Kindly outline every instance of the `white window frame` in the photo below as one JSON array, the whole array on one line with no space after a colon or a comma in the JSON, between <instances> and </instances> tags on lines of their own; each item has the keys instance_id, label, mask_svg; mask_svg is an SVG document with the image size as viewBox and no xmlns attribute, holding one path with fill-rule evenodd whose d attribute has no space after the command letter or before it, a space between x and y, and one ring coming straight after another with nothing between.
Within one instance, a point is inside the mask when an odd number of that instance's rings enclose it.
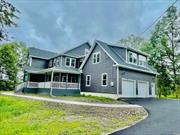
<instances>
[{"instance_id":1,"label":"white window frame","mask_svg":"<svg viewBox=\"0 0 180 135\"><path fill-rule=\"evenodd\" d=\"M91 75L86 75L86 87L90 87L91 85ZM88 78L89 76L89 84L87 84L88 80L87 81Z\"/></svg>"},{"instance_id":2,"label":"white window frame","mask_svg":"<svg viewBox=\"0 0 180 135\"><path fill-rule=\"evenodd\" d=\"M66 57L65 60L65 65L66 67L70 67L71 65L71 58L70 57ZM69 60L69 65L66 64L67 60L68 58Z\"/></svg>"},{"instance_id":3,"label":"white window frame","mask_svg":"<svg viewBox=\"0 0 180 135\"><path fill-rule=\"evenodd\" d=\"M108 73L102 73L101 76L101 86L105 87L108 86ZM103 76L106 75L106 85L103 85Z\"/></svg>"},{"instance_id":4,"label":"white window frame","mask_svg":"<svg viewBox=\"0 0 180 135\"><path fill-rule=\"evenodd\" d=\"M138 54L134 52L130 51L128 51L128 62L129 64L138 65ZM132 62L130 62L129 58L130 60L130 55L129 57L130 53L132 53L132 55L135 54L136 56L136 63ZM132 57L132 61L134 61L133 55Z\"/></svg>"},{"instance_id":5,"label":"white window frame","mask_svg":"<svg viewBox=\"0 0 180 135\"><path fill-rule=\"evenodd\" d=\"M70 61L70 66L74 68L76 67L76 59L75 58L71 58ZM72 66L72 60L74 60L74 66Z\"/></svg>"},{"instance_id":6,"label":"white window frame","mask_svg":"<svg viewBox=\"0 0 180 135\"><path fill-rule=\"evenodd\" d=\"M76 59L74 58L66 57L65 60L65 66L67 67L71 67L75 68L76 66ZM66 65L67 59L69 59L70 60L69 65ZM72 60L74 60L74 66L72 66Z\"/></svg>"},{"instance_id":7,"label":"white window frame","mask_svg":"<svg viewBox=\"0 0 180 135\"><path fill-rule=\"evenodd\" d=\"M93 53L92 57L93 55L92 59L92 63L95 64L96 64L100 63L101 59L101 52L96 52L94 53ZM97 62L97 56L99 53L99 62ZM94 63L94 59L95 57L95 61Z\"/></svg>"},{"instance_id":8,"label":"white window frame","mask_svg":"<svg viewBox=\"0 0 180 135\"><path fill-rule=\"evenodd\" d=\"M147 57L146 57L142 55L137 56L139 57L138 62L139 67L140 66L145 67L147 66ZM141 59L140 61L140 57L143 58L145 58L145 61ZM141 65L140 62L141 60L143 64L144 62L144 64Z\"/></svg>"}]
</instances>

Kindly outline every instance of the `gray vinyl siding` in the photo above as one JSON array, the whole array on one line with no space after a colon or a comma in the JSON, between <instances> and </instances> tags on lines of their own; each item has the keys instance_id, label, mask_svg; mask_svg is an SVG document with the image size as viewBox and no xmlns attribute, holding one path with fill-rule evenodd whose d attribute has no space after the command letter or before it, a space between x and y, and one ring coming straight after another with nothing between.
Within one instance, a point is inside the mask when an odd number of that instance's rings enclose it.
<instances>
[{"instance_id":1,"label":"gray vinyl siding","mask_svg":"<svg viewBox=\"0 0 180 135\"><path fill-rule=\"evenodd\" d=\"M150 74L134 71L120 68L119 71L119 92L121 95L122 91L122 78L136 80L136 84L138 80L139 81L145 81L149 82L149 84L153 82L154 84L156 80L155 81L156 76L152 74Z\"/></svg>"},{"instance_id":2,"label":"gray vinyl siding","mask_svg":"<svg viewBox=\"0 0 180 135\"><path fill-rule=\"evenodd\" d=\"M47 60L36 58L33 57L32 59L32 63L31 66L37 68L47 68L47 64L48 64Z\"/></svg>"},{"instance_id":3,"label":"gray vinyl siding","mask_svg":"<svg viewBox=\"0 0 180 135\"><path fill-rule=\"evenodd\" d=\"M102 50L100 46L97 45L94 49L86 63L83 68L83 72L81 81L82 83L81 87L81 91L88 92L108 93L112 94L116 94L117 92L117 76L116 67L112 65L114 65L114 63L108 55ZM92 64L92 59L94 51L95 52L101 52L101 58L100 63L96 64ZM108 73L108 86L101 86L101 77L102 73ZM86 87L86 75L91 75L91 85L90 87ZM114 82L114 86L113 87L111 86L110 85L111 82Z\"/></svg>"}]
</instances>

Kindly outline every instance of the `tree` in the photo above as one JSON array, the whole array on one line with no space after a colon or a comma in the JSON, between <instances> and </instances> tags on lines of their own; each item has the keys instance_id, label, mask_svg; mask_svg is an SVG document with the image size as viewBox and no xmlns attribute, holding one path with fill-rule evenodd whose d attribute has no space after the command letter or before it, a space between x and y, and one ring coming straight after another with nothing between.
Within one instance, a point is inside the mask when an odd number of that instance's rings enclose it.
<instances>
[{"instance_id":1,"label":"tree","mask_svg":"<svg viewBox=\"0 0 180 135\"><path fill-rule=\"evenodd\" d=\"M144 39L144 38L137 36L136 36L132 34L127 37L127 38L119 40L117 44L118 44L129 47L136 49L141 49L144 45L146 42Z\"/></svg>"},{"instance_id":2,"label":"tree","mask_svg":"<svg viewBox=\"0 0 180 135\"><path fill-rule=\"evenodd\" d=\"M13 90L15 88L17 81L16 77L17 73L17 63L18 59L17 58L17 54L13 45L9 44L5 44L0 47L0 60L1 66L5 68L6 72L9 77L9 79L5 81L1 80L0 83L0 89L7 90Z\"/></svg>"},{"instance_id":3,"label":"tree","mask_svg":"<svg viewBox=\"0 0 180 135\"><path fill-rule=\"evenodd\" d=\"M172 6L167 11L166 15L156 24L155 29L152 34L150 38L149 43L145 45L141 50L145 51L150 54L150 56L149 60L150 64L154 66L159 74L159 82L161 86L162 84L161 91L163 86L164 87L163 91L165 92L163 93L168 93L167 90L167 86L170 90L170 86L172 89L174 93L177 90L176 87L180 82L178 75L180 72L180 53L177 52L179 46L180 34L180 14L177 10L176 7ZM169 80L171 80L171 84ZM164 91L166 88L166 92ZM166 85L169 84L169 86Z\"/></svg>"},{"instance_id":4,"label":"tree","mask_svg":"<svg viewBox=\"0 0 180 135\"><path fill-rule=\"evenodd\" d=\"M16 13L20 13L20 11L10 3L4 0L0 0L0 41L4 40L8 40L8 33L6 29L8 27L17 26L17 25L14 21L14 19L18 19L18 16L16 16Z\"/></svg>"},{"instance_id":5,"label":"tree","mask_svg":"<svg viewBox=\"0 0 180 135\"><path fill-rule=\"evenodd\" d=\"M26 43L20 42L11 42L9 43L3 44L0 48L0 60L1 66L3 66L4 67L6 71L8 76L9 76L9 80L7 81L0 81L0 89L2 89L7 90L5 89L11 90L15 88L16 84L21 82L23 78L23 70L27 62L28 58L28 49L25 44Z\"/></svg>"}]
</instances>

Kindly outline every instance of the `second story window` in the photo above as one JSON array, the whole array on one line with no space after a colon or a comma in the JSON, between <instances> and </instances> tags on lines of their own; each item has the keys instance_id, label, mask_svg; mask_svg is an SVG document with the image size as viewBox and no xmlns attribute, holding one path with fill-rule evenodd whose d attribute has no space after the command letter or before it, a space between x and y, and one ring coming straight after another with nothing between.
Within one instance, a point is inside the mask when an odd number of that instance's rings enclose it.
<instances>
[{"instance_id":1,"label":"second story window","mask_svg":"<svg viewBox=\"0 0 180 135\"><path fill-rule=\"evenodd\" d=\"M70 58L66 58L65 64L67 64L65 65L69 67L70 65Z\"/></svg>"},{"instance_id":2,"label":"second story window","mask_svg":"<svg viewBox=\"0 0 180 135\"><path fill-rule=\"evenodd\" d=\"M92 59L93 64L96 64L100 62L100 56L101 58L100 53L101 52L96 52L98 53L93 53L93 61Z\"/></svg>"},{"instance_id":3,"label":"second story window","mask_svg":"<svg viewBox=\"0 0 180 135\"><path fill-rule=\"evenodd\" d=\"M128 62L132 64L137 64L137 54L133 52L130 52L129 50L128 55Z\"/></svg>"},{"instance_id":4,"label":"second story window","mask_svg":"<svg viewBox=\"0 0 180 135\"><path fill-rule=\"evenodd\" d=\"M77 59L73 58L66 57L65 61L65 65L68 67L74 67L75 69L76 65L76 60Z\"/></svg>"},{"instance_id":5,"label":"second story window","mask_svg":"<svg viewBox=\"0 0 180 135\"><path fill-rule=\"evenodd\" d=\"M71 67L75 67L76 63L76 59L71 58Z\"/></svg>"},{"instance_id":6,"label":"second story window","mask_svg":"<svg viewBox=\"0 0 180 135\"><path fill-rule=\"evenodd\" d=\"M146 63L147 61L145 56L139 55L139 65L145 67L146 67Z\"/></svg>"}]
</instances>

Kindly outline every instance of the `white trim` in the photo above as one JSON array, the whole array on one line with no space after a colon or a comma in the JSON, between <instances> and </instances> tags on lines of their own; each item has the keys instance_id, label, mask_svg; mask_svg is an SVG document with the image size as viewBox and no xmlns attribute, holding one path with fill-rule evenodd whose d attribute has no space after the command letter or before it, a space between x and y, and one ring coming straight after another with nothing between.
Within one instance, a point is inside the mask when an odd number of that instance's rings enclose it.
<instances>
[{"instance_id":1,"label":"white trim","mask_svg":"<svg viewBox=\"0 0 180 135\"><path fill-rule=\"evenodd\" d=\"M86 75L86 81L85 79L86 85L86 87L90 87L91 85L91 75ZM89 76L89 84L87 84L87 79Z\"/></svg>"},{"instance_id":2,"label":"white trim","mask_svg":"<svg viewBox=\"0 0 180 135\"><path fill-rule=\"evenodd\" d=\"M117 95L119 95L119 82L120 84L119 77L119 67L117 65Z\"/></svg>"},{"instance_id":3,"label":"white trim","mask_svg":"<svg viewBox=\"0 0 180 135\"><path fill-rule=\"evenodd\" d=\"M30 55L29 60L29 66L32 66L32 57Z\"/></svg>"},{"instance_id":4,"label":"white trim","mask_svg":"<svg viewBox=\"0 0 180 135\"><path fill-rule=\"evenodd\" d=\"M69 57L65 57L65 65L66 67L70 67L71 65L71 58ZM67 59L69 59L69 65L66 65Z\"/></svg>"},{"instance_id":5,"label":"white trim","mask_svg":"<svg viewBox=\"0 0 180 135\"><path fill-rule=\"evenodd\" d=\"M101 76L101 86L103 87L107 87L108 85L108 73L102 73ZM106 85L103 85L103 76L106 75Z\"/></svg>"},{"instance_id":6,"label":"white trim","mask_svg":"<svg viewBox=\"0 0 180 135\"><path fill-rule=\"evenodd\" d=\"M66 67L70 67L75 68L76 67L76 58L66 57L65 58L65 65ZM67 59L71 60L69 61L69 65L66 65L66 63ZM72 66L72 60L74 60L75 62L74 61L74 66Z\"/></svg>"},{"instance_id":7,"label":"white trim","mask_svg":"<svg viewBox=\"0 0 180 135\"><path fill-rule=\"evenodd\" d=\"M92 55L92 64L98 64L99 63L100 63L101 59L101 52L99 50L98 52L94 52ZM99 53L99 61L98 63L97 60L97 56ZM96 56L96 58L95 63L94 62L94 56Z\"/></svg>"},{"instance_id":8,"label":"white trim","mask_svg":"<svg viewBox=\"0 0 180 135\"><path fill-rule=\"evenodd\" d=\"M138 65L138 54L134 52L130 51L128 51L127 55L128 53L128 58L127 56L128 60L128 63L134 65ZM129 54L130 53L132 53L132 55L135 54L136 56L136 63L132 62L129 61L129 57L130 59ZM134 61L134 58L132 56L132 61Z\"/></svg>"},{"instance_id":9,"label":"white trim","mask_svg":"<svg viewBox=\"0 0 180 135\"><path fill-rule=\"evenodd\" d=\"M145 72L145 73L158 74L155 72L153 72L140 69L126 66L121 64L116 64L118 65L113 65L116 66L123 67L124 68L133 70L138 71Z\"/></svg>"},{"instance_id":10,"label":"white trim","mask_svg":"<svg viewBox=\"0 0 180 135\"><path fill-rule=\"evenodd\" d=\"M126 62L127 64L128 62L128 53L127 52L128 52L126 47Z\"/></svg>"}]
</instances>

